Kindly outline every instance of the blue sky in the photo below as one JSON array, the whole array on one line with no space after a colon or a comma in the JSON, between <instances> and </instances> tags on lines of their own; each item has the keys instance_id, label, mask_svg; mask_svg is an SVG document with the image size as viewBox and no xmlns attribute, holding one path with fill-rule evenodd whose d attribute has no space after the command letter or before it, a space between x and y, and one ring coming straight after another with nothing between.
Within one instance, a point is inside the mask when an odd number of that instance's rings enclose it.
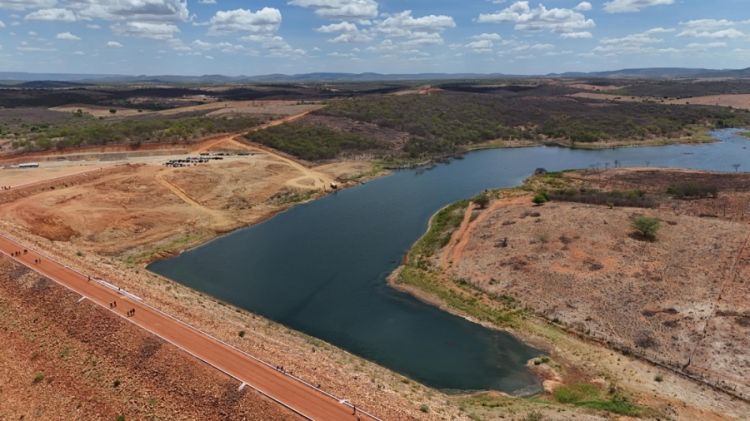
<instances>
[{"instance_id":1,"label":"blue sky","mask_svg":"<svg viewBox=\"0 0 750 421\"><path fill-rule=\"evenodd\" d=\"M739 68L750 67L750 0L548 0L543 2L503 0L153 0L0 0L0 71L141 74L203 74L250 75L272 73L349 72L413 73L420 72L459 72L533 74L569 71L608 70L631 67L684 67Z\"/></svg>"}]
</instances>

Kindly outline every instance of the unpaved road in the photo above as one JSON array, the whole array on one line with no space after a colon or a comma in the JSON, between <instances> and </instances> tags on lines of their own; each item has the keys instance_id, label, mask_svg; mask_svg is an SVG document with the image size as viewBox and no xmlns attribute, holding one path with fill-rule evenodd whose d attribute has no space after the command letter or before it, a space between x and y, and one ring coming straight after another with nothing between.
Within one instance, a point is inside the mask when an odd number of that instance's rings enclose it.
<instances>
[{"instance_id":1,"label":"unpaved road","mask_svg":"<svg viewBox=\"0 0 750 421\"><path fill-rule=\"evenodd\" d=\"M124 291L96 280L92 280L80 273L30 249L24 254L24 246L0 234L0 251L42 275L80 294L87 299L110 310L129 321L258 391L305 418L316 420L338 420L377 419L357 410L355 415L351 405L323 392L318 389L280 371L271 366L163 313ZM116 302L116 308L109 308L112 302ZM135 312L132 317L127 317L130 310ZM16 256L11 255L15 252L21 252Z\"/></svg>"},{"instance_id":2,"label":"unpaved road","mask_svg":"<svg viewBox=\"0 0 750 421\"><path fill-rule=\"evenodd\" d=\"M335 181L332 177L324 173L312 169L293 159L270 148L267 148L240 140L241 137L245 136L245 133L241 133L218 137L202 142L192 149L192 153L199 153L208 151L223 144L228 144L235 147L239 147L246 150L268 154L274 158L283 162L301 173L301 176L286 182L286 186L302 189L307 189L324 190ZM310 110L298 114L274 120L259 126L250 131L253 132L265 129L301 119L315 110Z\"/></svg>"}]
</instances>

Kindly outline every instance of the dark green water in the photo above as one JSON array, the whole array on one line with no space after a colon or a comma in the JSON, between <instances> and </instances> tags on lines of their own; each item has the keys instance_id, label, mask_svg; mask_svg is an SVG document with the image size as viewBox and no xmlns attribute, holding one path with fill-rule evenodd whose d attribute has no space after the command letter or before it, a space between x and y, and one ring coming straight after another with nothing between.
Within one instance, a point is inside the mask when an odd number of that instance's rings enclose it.
<instances>
[{"instance_id":1,"label":"dark green water","mask_svg":"<svg viewBox=\"0 0 750 421\"><path fill-rule=\"evenodd\" d=\"M517 185L538 166L553 170L611 165L617 160L623 166L660 166L732 171L731 164L740 163L743 169L750 169L749 142L732 131L719 131L714 134L723 142L706 145L677 146L590 151L578 151L547 147L482 151L469 154L463 159L426 170L406 170L292 209L262 224L238 231L171 259L152 263L150 270L238 306L319 338L436 388L456 390L479 390L494 389L512 393L529 393L539 390L539 382L525 367L526 361L540 353L506 333L491 330L446 313L386 286L385 278L399 263L405 252L424 232L430 216L446 204L475 195L485 189Z\"/></svg>"}]
</instances>

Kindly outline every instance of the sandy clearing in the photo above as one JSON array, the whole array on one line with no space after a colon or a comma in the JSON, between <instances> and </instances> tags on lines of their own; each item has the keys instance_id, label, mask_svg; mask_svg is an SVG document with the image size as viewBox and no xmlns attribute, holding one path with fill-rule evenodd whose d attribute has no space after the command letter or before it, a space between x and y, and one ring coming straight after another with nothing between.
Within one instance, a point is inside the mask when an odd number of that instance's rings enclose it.
<instances>
[{"instance_id":1,"label":"sandy clearing","mask_svg":"<svg viewBox=\"0 0 750 421\"><path fill-rule=\"evenodd\" d=\"M750 110L750 94L734 94L718 95L702 96L686 98L673 98L645 97L597 93L589 92L580 92L569 96L583 98L617 102L652 102L676 105L701 105L730 107Z\"/></svg>"},{"instance_id":2,"label":"sandy clearing","mask_svg":"<svg viewBox=\"0 0 750 421\"><path fill-rule=\"evenodd\" d=\"M750 110L750 94L729 94L725 95L717 95L693 97L684 99L676 99L668 100L667 103L674 104L712 105L737 108Z\"/></svg>"},{"instance_id":3,"label":"sandy clearing","mask_svg":"<svg viewBox=\"0 0 750 421\"><path fill-rule=\"evenodd\" d=\"M101 107L86 105L68 105L48 108L52 111L71 113L80 110L97 118L105 118L110 119L149 115L172 116L189 113L203 112L208 116L222 116L235 114L254 115L275 115L280 116L293 115L320 109L324 105L313 103L301 103L297 101L281 100L248 100L246 101L214 101L203 104L177 107L164 110L154 111L134 108L114 107ZM116 113L111 113L110 109L116 110Z\"/></svg>"},{"instance_id":4,"label":"sandy clearing","mask_svg":"<svg viewBox=\"0 0 750 421\"><path fill-rule=\"evenodd\" d=\"M226 214L207 207L195 200L179 187L166 179L163 172L158 172L155 177L157 181L186 203L189 205L210 216L214 219L217 229L221 230L221 226L230 226L234 223L228 219Z\"/></svg>"},{"instance_id":5,"label":"sandy clearing","mask_svg":"<svg viewBox=\"0 0 750 421\"><path fill-rule=\"evenodd\" d=\"M613 91L618 90L624 88L624 86L606 85L595 85L583 83L575 83L567 85L573 88L594 91Z\"/></svg>"},{"instance_id":6,"label":"sandy clearing","mask_svg":"<svg viewBox=\"0 0 750 421\"><path fill-rule=\"evenodd\" d=\"M66 178L70 176L88 172L100 170L103 166L92 163L87 164L83 163L75 165L57 166L52 166L44 168L21 169L11 168L0 168L0 185L5 186L9 186L12 188L20 188L40 182Z\"/></svg>"}]
</instances>

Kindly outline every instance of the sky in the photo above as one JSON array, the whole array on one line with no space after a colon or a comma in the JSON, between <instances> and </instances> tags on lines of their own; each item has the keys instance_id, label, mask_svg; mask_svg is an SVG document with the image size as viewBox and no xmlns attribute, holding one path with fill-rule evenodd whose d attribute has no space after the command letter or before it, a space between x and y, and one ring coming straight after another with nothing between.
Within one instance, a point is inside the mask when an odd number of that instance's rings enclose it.
<instances>
[{"instance_id":1,"label":"sky","mask_svg":"<svg viewBox=\"0 0 750 421\"><path fill-rule=\"evenodd\" d=\"M610 70L641 67L750 68L750 0L547 0L543 2L503 0L13 0L0 0L0 71L55 73L179 75L221 74L225 75L292 74L316 72L445 73L469 73L544 74L553 72Z\"/></svg>"}]
</instances>

